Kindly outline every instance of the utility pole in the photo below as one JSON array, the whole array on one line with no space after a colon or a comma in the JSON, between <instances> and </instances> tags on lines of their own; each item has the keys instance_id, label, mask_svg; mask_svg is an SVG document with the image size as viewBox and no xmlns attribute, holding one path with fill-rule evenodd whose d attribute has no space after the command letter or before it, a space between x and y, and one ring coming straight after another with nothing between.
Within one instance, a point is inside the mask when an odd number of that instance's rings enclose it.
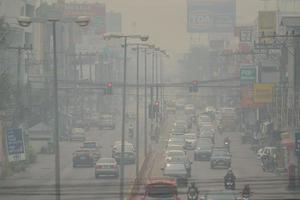
<instances>
[{"instance_id":1,"label":"utility pole","mask_svg":"<svg viewBox=\"0 0 300 200\"><path fill-rule=\"evenodd\" d=\"M137 98L136 107L136 177L138 181L139 179L139 48L140 48L138 43L137 46L137 72L136 76L137 80L136 93L136 100Z\"/></svg>"},{"instance_id":2,"label":"utility pole","mask_svg":"<svg viewBox=\"0 0 300 200\"><path fill-rule=\"evenodd\" d=\"M143 55L145 56L144 59L145 62L144 67L144 99L144 155L145 159L148 153L148 137L147 120L147 48L145 48L144 51L145 54Z\"/></svg>"},{"instance_id":3,"label":"utility pole","mask_svg":"<svg viewBox=\"0 0 300 200\"><path fill-rule=\"evenodd\" d=\"M27 48L24 44L24 47L8 47L8 49L17 50L17 111L18 109L17 119L18 123L17 121L18 124L20 119L21 121L21 117L23 110L21 105L22 103L22 99L21 82L21 61L22 51L25 50L32 50L32 46L28 47Z\"/></svg>"}]
</instances>

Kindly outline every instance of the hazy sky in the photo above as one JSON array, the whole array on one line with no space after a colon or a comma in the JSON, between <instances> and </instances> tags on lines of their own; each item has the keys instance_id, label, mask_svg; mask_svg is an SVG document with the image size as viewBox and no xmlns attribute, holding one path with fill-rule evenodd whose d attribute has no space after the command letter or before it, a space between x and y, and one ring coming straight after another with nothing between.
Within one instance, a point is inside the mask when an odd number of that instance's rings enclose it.
<instances>
[{"instance_id":1,"label":"hazy sky","mask_svg":"<svg viewBox=\"0 0 300 200\"><path fill-rule=\"evenodd\" d=\"M171 54L180 54L186 52L190 45L190 34L187 33L186 28L186 19L187 15L186 0L101 0L107 4L107 10L117 11L122 13L123 27L123 31L129 33L134 31L148 34L150 37L152 42L171 52ZM237 23L246 23L248 24L254 21L257 15L257 11L259 7L259 0L237 0Z\"/></svg>"}]
</instances>

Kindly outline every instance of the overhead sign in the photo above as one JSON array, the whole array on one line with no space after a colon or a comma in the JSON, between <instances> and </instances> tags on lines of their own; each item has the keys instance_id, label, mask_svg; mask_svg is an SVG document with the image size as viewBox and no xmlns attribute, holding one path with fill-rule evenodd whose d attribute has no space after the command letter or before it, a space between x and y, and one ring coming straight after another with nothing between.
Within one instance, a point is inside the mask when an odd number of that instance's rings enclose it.
<instances>
[{"instance_id":1,"label":"overhead sign","mask_svg":"<svg viewBox=\"0 0 300 200\"><path fill-rule=\"evenodd\" d=\"M236 4L235 0L187 0L187 28L188 32L193 33L221 32L224 33L229 32L233 32L235 24L236 12Z\"/></svg>"},{"instance_id":2,"label":"overhead sign","mask_svg":"<svg viewBox=\"0 0 300 200\"><path fill-rule=\"evenodd\" d=\"M276 16L276 11L259 11L258 16L258 31L260 36L270 36L274 35L275 32L276 34L276 27L277 23ZM262 43L273 43L273 38L261 38L260 41Z\"/></svg>"},{"instance_id":3,"label":"overhead sign","mask_svg":"<svg viewBox=\"0 0 300 200\"><path fill-rule=\"evenodd\" d=\"M240 78L241 84L252 84L256 82L256 66L252 65L241 65L240 68Z\"/></svg>"},{"instance_id":4,"label":"overhead sign","mask_svg":"<svg viewBox=\"0 0 300 200\"><path fill-rule=\"evenodd\" d=\"M25 160L25 148L24 141L23 132L21 128L14 128L10 129L7 129L6 132L6 138L7 150L8 158L9 162Z\"/></svg>"},{"instance_id":5,"label":"overhead sign","mask_svg":"<svg viewBox=\"0 0 300 200\"><path fill-rule=\"evenodd\" d=\"M254 84L254 94L253 98L255 103L272 103L273 99L273 90L274 84L264 83L258 83Z\"/></svg>"},{"instance_id":6,"label":"overhead sign","mask_svg":"<svg viewBox=\"0 0 300 200\"><path fill-rule=\"evenodd\" d=\"M295 150L297 154L300 154L300 132L296 132L295 135Z\"/></svg>"}]
</instances>

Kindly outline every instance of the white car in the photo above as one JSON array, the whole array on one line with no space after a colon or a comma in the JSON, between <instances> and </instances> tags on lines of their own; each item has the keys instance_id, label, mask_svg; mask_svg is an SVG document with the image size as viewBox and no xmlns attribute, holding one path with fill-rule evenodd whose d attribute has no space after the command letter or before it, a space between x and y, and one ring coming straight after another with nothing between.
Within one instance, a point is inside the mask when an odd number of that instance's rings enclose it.
<instances>
[{"instance_id":1,"label":"white car","mask_svg":"<svg viewBox=\"0 0 300 200\"><path fill-rule=\"evenodd\" d=\"M184 135L185 144L184 145L184 149L190 150L194 150L196 148L197 142L197 135L194 133L188 133Z\"/></svg>"},{"instance_id":2,"label":"white car","mask_svg":"<svg viewBox=\"0 0 300 200\"><path fill-rule=\"evenodd\" d=\"M274 156L276 154L277 148L275 147L265 147L260 149L259 149L257 153L258 158L261 159L263 156L268 155Z\"/></svg>"}]
</instances>

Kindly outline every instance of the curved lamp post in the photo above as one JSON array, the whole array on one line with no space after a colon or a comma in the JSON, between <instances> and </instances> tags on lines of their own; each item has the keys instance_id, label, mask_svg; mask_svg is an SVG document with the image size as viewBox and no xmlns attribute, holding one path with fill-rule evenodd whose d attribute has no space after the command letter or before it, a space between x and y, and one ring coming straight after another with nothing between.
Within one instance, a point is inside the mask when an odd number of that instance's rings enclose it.
<instances>
[{"instance_id":1,"label":"curved lamp post","mask_svg":"<svg viewBox=\"0 0 300 200\"><path fill-rule=\"evenodd\" d=\"M125 123L126 103L126 86L127 82L126 78L127 68L127 40L130 39L138 39L142 41L147 41L150 37L146 35L127 35L116 33L108 33L102 37L106 40L115 39L119 39L123 38L124 40L124 61L123 80L122 109L122 124L121 143L121 155L120 168L121 166L120 175L120 200L124 200L124 153L125 135Z\"/></svg>"},{"instance_id":2,"label":"curved lamp post","mask_svg":"<svg viewBox=\"0 0 300 200\"><path fill-rule=\"evenodd\" d=\"M59 122L58 101L58 93L57 72L57 65L56 44L56 22L60 22L60 19L56 18L48 18L44 20L52 23L53 39L53 51L54 79L54 98L55 120L55 129L54 133L55 153L55 192L56 200L60 200L60 158L59 137ZM20 16L17 20L20 26L25 27L27 27L31 25L31 23L35 23L34 19L26 16ZM73 22L77 23L78 25L82 27L87 26L90 20L89 17L85 16L78 16ZM36 21L36 23L42 23L37 21Z\"/></svg>"}]
</instances>

